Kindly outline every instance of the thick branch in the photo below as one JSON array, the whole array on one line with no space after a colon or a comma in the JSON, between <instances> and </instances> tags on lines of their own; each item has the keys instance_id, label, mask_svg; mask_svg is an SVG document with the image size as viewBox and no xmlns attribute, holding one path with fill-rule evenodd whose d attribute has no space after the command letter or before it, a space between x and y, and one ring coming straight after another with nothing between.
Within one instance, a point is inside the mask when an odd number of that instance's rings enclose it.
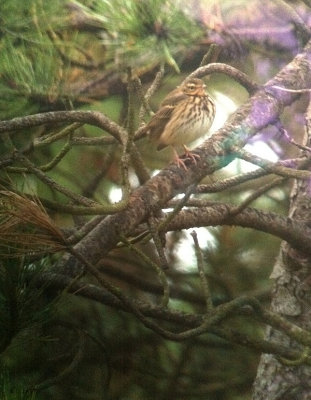
<instances>
[{"instance_id":1,"label":"thick branch","mask_svg":"<svg viewBox=\"0 0 311 400\"><path fill-rule=\"evenodd\" d=\"M117 244L121 235L126 236L149 215L150 211L159 209L177 194L185 191L187 187L195 182L199 182L202 178L227 164L232 160L230 150L232 146L242 147L246 144L247 140L268 125L277 121L285 105L289 105L297 98L297 94L277 89L276 86L298 89L308 87L311 77L311 43L309 43L303 52L299 54L272 79L233 114L225 126L195 150L200 156L200 161L195 165L191 162L186 172L172 164L132 193L127 209L115 215L109 216L76 246L76 250L95 263L105 254ZM69 264L68 274L72 268Z\"/></svg>"},{"instance_id":2,"label":"thick branch","mask_svg":"<svg viewBox=\"0 0 311 400\"><path fill-rule=\"evenodd\" d=\"M234 225L246 228L252 228L278 237L289 242L292 246L306 254L311 255L311 246L310 242L311 230L303 221L299 221L289 218L280 216L271 212L267 212L248 207L244 209L239 213L235 215L235 207L224 204L216 204L209 207L186 209L179 213L168 226L166 230L176 230L187 229L197 227L224 225Z\"/></svg>"},{"instance_id":3,"label":"thick branch","mask_svg":"<svg viewBox=\"0 0 311 400\"><path fill-rule=\"evenodd\" d=\"M98 111L57 111L53 112L50 112L25 116L26 117L18 117L11 120L4 121L0 121L0 133L5 132L9 132L50 123L54 124L60 122L68 123L75 122L87 123L98 127L108 132L120 142L126 135L125 131L117 124Z\"/></svg>"}]
</instances>

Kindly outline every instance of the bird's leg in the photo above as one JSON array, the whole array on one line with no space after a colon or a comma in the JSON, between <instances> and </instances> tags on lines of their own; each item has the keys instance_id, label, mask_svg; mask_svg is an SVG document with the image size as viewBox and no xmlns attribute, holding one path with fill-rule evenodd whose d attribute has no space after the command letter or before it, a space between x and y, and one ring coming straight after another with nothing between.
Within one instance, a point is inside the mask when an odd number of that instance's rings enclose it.
<instances>
[{"instance_id":1,"label":"bird's leg","mask_svg":"<svg viewBox=\"0 0 311 400\"><path fill-rule=\"evenodd\" d=\"M172 145L172 147L174 154L174 163L176 163L178 167L183 167L186 172L188 168L187 167L185 163L179 156L175 148Z\"/></svg>"},{"instance_id":2,"label":"bird's leg","mask_svg":"<svg viewBox=\"0 0 311 400\"><path fill-rule=\"evenodd\" d=\"M190 149L185 145L183 145L185 152L186 158L190 158L196 165L197 161L198 160L201 158L200 155L197 154L190 151Z\"/></svg>"}]
</instances>

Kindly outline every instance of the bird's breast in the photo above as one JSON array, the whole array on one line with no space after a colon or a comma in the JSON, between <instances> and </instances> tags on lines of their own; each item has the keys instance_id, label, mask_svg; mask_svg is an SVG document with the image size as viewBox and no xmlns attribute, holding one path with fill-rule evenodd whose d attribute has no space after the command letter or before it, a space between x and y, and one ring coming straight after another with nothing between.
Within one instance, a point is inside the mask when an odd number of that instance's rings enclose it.
<instances>
[{"instance_id":1,"label":"bird's breast","mask_svg":"<svg viewBox=\"0 0 311 400\"><path fill-rule=\"evenodd\" d=\"M209 106L205 101L203 105L199 100L196 99L191 106L182 110L182 107L173 114L170 120L167 124L160 138L160 142L165 145L183 144L187 145L208 133L208 131L214 119L214 106L212 102Z\"/></svg>"}]
</instances>

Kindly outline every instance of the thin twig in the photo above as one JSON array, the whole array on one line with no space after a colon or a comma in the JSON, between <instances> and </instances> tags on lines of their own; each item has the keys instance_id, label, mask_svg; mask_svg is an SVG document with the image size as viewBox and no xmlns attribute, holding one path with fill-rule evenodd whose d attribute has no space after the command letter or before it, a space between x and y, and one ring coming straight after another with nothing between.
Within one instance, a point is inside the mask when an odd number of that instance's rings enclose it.
<instances>
[{"instance_id":1,"label":"thin twig","mask_svg":"<svg viewBox=\"0 0 311 400\"><path fill-rule=\"evenodd\" d=\"M42 165L38 167L42 172L46 172L50 170L58 164L66 155L70 150L71 150L72 146L70 139L57 154L51 161L44 165ZM6 171L12 173L30 173L29 169L25 167L8 167L7 166Z\"/></svg>"},{"instance_id":2,"label":"thin twig","mask_svg":"<svg viewBox=\"0 0 311 400\"><path fill-rule=\"evenodd\" d=\"M164 74L164 67L165 66L161 65L160 69L157 73L153 81L147 90L145 95L143 96L142 105L139 112L139 116L138 119L139 125L141 125L146 111L150 113L152 113L152 111L149 103L150 99L159 87L162 81ZM136 132L135 136L135 140L141 137L143 132L143 127L142 127Z\"/></svg>"},{"instance_id":3,"label":"thin twig","mask_svg":"<svg viewBox=\"0 0 311 400\"><path fill-rule=\"evenodd\" d=\"M181 199L173 210L166 219L161 222L158 227L158 232L165 231L165 230L167 226L171 221L178 213L183 207L186 203L193 192L195 190L196 184L191 184L193 185L190 185L185 194L183 198Z\"/></svg>"},{"instance_id":4,"label":"thin twig","mask_svg":"<svg viewBox=\"0 0 311 400\"><path fill-rule=\"evenodd\" d=\"M204 262L202 252L198 242L197 233L194 231L192 231L191 234L193 238L195 250L195 252L197 260L197 264L200 280L205 300L206 306L206 312L208 316L213 309L213 306L211 294L208 281L205 275L204 268Z\"/></svg>"},{"instance_id":5,"label":"thin twig","mask_svg":"<svg viewBox=\"0 0 311 400\"><path fill-rule=\"evenodd\" d=\"M165 273L163 272L163 268L161 268L144 253L138 248L130 243L126 238L122 238L123 243L131 250L135 252L146 264L151 266L156 272L162 285L163 289L163 296L161 302L162 307L167 307L169 300L170 293L169 286Z\"/></svg>"},{"instance_id":6,"label":"thin twig","mask_svg":"<svg viewBox=\"0 0 311 400\"><path fill-rule=\"evenodd\" d=\"M132 142L133 134L134 136L135 110L135 104L134 100L135 98L136 86L134 78L133 78L131 69L129 67L128 71L128 75L127 77L128 81L127 88L128 100L127 119L127 123L128 141ZM128 143L128 146L130 146L130 143Z\"/></svg>"},{"instance_id":7,"label":"thin twig","mask_svg":"<svg viewBox=\"0 0 311 400\"><path fill-rule=\"evenodd\" d=\"M307 93L311 92L311 88L295 89L290 89L285 87L277 86L279 85L274 85L269 88L272 88L277 89L285 92L292 93L296 93L298 94L303 93Z\"/></svg>"},{"instance_id":8,"label":"thin twig","mask_svg":"<svg viewBox=\"0 0 311 400\"><path fill-rule=\"evenodd\" d=\"M34 166L32 162L24 156L16 152L15 155L18 160L27 167L27 169L31 172L40 180L53 190L55 190L63 194L72 200L79 204L86 206L98 206L99 204L85 197L75 193L70 190L62 185L61 185L48 176L38 168Z\"/></svg>"},{"instance_id":9,"label":"thin twig","mask_svg":"<svg viewBox=\"0 0 311 400\"><path fill-rule=\"evenodd\" d=\"M151 216L148 220L148 225L150 233L152 237L159 257L161 264L162 269L167 269L169 268L167 259L164 250L162 240L161 240L159 232L158 227L153 216ZM165 239L164 233L162 232L161 231L161 236Z\"/></svg>"},{"instance_id":10,"label":"thin twig","mask_svg":"<svg viewBox=\"0 0 311 400\"><path fill-rule=\"evenodd\" d=\"M131 159L132 165L134 168L136 174L141 185L143 185L149 178L150 180L150 175L148 170L144 163L143 159L135 143L132 143L131 150Z\"/></svg>"},{"instance_id":11,"label":"thin twig","mask_svg":"<svg viewBox=\"0 0 311 400\"><path fill-rule=\"evenodd\" d=\"M102 137L73 137L71 142L75 145L92 146L103 146L114 145L118 143L114 138L105 136L100 136Z\"/></svg>"},{"instance_id":12,"label":"thin twig","mask_svg":"<svg viewBox=\"0 0 311 400\"><path fill-rule=\"evenodd\" d=\"M138 116L138 123L139 125L142 123L145 113L152 114L152 110L149 103L146 99L144 92L143 94L143 89L142 84L139 78L136 76L133 83L134 83L136 91L139 97L140 102L141 104Z\"/></svg>"},{"instance_id":13,"label":"thin twig","mask_svg":"<svg viewBox=\"0 0 311 400\"><path fill-rule=\"evenodd\" d=\"M106 216L101 215L97 215L89 221L84 224L81 228L72 234L66 239L68 244L72 245L77 243L79 241L84 237L100 223L105 217Z\"/></svg>"},{"instance_id":14,"label":"thin twig","mask_svg":"<svg viewBox=\"0 0 311 400\"><path fill-rule=\"evenodd\" d=\"M39 147L51 144L52 143L67 136L72 134L72 133L83 125L82 123L73 123L60 131L53 134L49 134L41 137L34 140L34 147Z\"/></svg>"},{"instance_id":15,"label":"thin twig","mask_svg":"<svg viewBox=\"0 0 311 400\"><path fill-rule=\"evenodd\" d=\"M272 188L281 184L287 180L288 179L283 177L279 177L274 179L270 182L256 190L255 192L250 195L243 201L237 206L230 211L230 215L232 216L236 215L246 208L247 206L263 194L268 191Z\"/></svg>"},{"instance_id":16,"label":"thin twig","mask_svg":"<svg viewBox=\"0 0 311 400\"><path fill-rule=\"evenodd\" d=\"M275 125L282 135L284 135L288 142L292 144L301 150L305 150L306 151L311 152L311 148L307 146L297 143L293 138L292 139L283 125L282 125L280 121L276 121Z\"/></svg>"},{"instance_id":17,"label":"thin twig","mask_svg":"<svg viewBox=\"0 0 311 400\"><path fill-rule=\"evenodd\" d=\"M138 149L134 143L134 124L135 114L134 110L136 90L139 82L138 78L132 77L130 70L128 76L128 112L127 116L128 130L128 136L127 145L124 151L129 154L136 173L139 180L140 184L144 184L150 177L149 173L147 169L144 164L143 160Z\"/></svg>"},{"instance_id":18,"label":"thin twig","mask_svg":"<svg viewBox=\"0 0 311 400\"><path fill-rule=\"evenodd\" d=\"M209 48L206 54L204 55L200 64L200 67L207 65L210 63L212 63L216 62L221 50L221 48L219 45L212 43Z\"/></svg>"},{"instance_id":19,"label":"thin twig","mask_svg":"<svg viewBox=\"0 0 311 400\"><path fill-rule=\"evenodd\" d=\"M125 130L120 126L111 120L102 113L98 111L56 111L54 112L49 112L30 115L23 117L18 117L10 120L0 121L0 133L16 131L26 128L52 123L53 124L60 122L68 123L77 122L84 124L88 124L96 126L110 133L117 141L122 143L126 135Z\"/></svg>"},{"instance_id":20,"label":"thin twig","mask_svg":"<svg viewBox=\"0 0 311 400\"><path fill-rule=\"evenodd\" d=\"M197 186L195 193L215 193L232 188L232 187L237 186L250 180L257 179L270 173L262 169L259 168L254 171L249 172L241 174L221 180L215 182L210 184L202 184Z\"/></svg>"},{"instance_id":21,"label":"thin twig","mask_svg":"<svg viewBox=\"0 0 311 400\"><path fill-rule=\"evenodd\" d=\"M275 164L267 160L261 158L242 149L234 147L232 149L238 157L244 160L259 166L267 171L287 178L306 179L310 179L311 175L311 171L304 171L290 168Z\"/></svg>"}]
</instances>

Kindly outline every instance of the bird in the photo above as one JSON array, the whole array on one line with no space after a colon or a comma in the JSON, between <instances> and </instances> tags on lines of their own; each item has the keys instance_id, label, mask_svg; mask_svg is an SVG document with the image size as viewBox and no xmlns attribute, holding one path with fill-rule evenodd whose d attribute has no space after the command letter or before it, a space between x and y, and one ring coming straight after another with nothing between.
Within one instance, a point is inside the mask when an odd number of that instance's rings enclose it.
<instances>
[{"instance_id":1,"label":"bird","mask_svg":"<svg viewBox=\"0 0 311 400\"><path fill-rule=\"evenodd\" d=\"M157 150L162 150L168 146L172 147L174 154L174 161L178 166L187 170L186 163L179 157L178 150L181 146L185 151L186 159L192 159L196 164L196 159L200 159L199 155L191 152L187 145L206 134L211 126L215 116L215 104L213 98L206 93L206 86L202 79L195 78L188 78L179 86L168 94L162 102L158 110L144 128L151 141L157 143Z\"/></svg>"}]
</instances>

